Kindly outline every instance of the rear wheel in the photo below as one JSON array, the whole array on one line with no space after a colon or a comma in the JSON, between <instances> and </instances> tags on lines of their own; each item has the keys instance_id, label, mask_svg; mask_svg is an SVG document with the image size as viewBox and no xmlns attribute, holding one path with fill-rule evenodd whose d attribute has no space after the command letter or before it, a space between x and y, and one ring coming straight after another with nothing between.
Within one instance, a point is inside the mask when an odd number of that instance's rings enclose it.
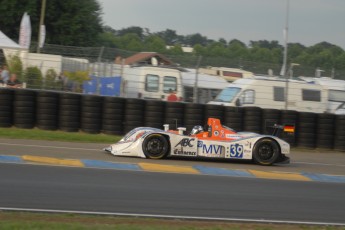
<instances>
[{"instance_id":1,"label":"rear wheel","mask_svg":"<svg viewBox=\"0 0 345 230\"><path fill-rule=\"evenodd\" d=\"M143 151L146 157L152 159L160 159L165 158L168 153L169 148L169 144L166 138L160 134L152 134L145 138L145 139L143 143Z\"/></svg>"},{"instance_id":2,"label":"rear wheel","mask_svg":"<svg viewBox=\"0 0 345 230\"><path fill-rule=\"evenodd\" d=\"M276 141L273 140L268 138L266 138L259 140L255 145L253 151L253 158L255 162L261 165L272 165L278 158L280 154L280 149Z\"/></svg>"}]
</instances>

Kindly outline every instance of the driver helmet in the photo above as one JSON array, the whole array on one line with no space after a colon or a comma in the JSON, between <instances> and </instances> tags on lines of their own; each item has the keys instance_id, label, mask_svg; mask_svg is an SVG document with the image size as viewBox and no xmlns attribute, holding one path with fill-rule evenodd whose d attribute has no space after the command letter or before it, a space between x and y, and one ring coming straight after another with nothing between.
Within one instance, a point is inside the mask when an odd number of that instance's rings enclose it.
<instances>
[{"instance_id":1,"label":"driver helmet","mask_svg":"<svg viewBox=\"0 0 345 230\"><path fill-rule=\"evenodd\" d=\"M199 133L204 131L202 126L198 125L196 126L194 126L190 134L191 135L195 135Z\"/></svg>"}]
</instances>

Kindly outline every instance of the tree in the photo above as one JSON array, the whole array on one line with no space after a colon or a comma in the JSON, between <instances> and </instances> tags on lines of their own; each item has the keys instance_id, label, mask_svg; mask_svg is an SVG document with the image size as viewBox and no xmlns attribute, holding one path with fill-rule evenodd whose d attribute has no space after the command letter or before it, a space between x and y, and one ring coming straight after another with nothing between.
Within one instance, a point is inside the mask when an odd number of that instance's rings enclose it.
<instances>
[{"instance_id":1,"label":"tree","mask_svg":"<svg viewBox=\"0 0 345 230\"><path fill-rule=\"evenodd\" d=\"M76 46L93 46L97 44L97 37L100 32L102 32L101 8L97 0L70 0L66 1L54 0L47 1L45 18L46 32L46 43ZM37 41L39 22L41 7L41 0L31 0L29 1L15 0L9 1L1 1L0 8L0 14L1 30L10 37L14 39L19 37L19 30L21 18L24 12L27 12L30 16L32 27L32 41Z\"/></svg>"},{"instance_id":2,"label":"tree","mask_svg":"<svg viewBox=\"0 0 345 230\"><path fill-rule=\"evenodd\" d=\"M136 26L131 26L133 27L124 28L120 30L118 30L116 34L119 36L123 36L127 34L135 34L141 39L139 40L143 40L144 38L144 29L140 27Z\"/></svg>"},{"instance_id":3,"label":"tree","mask_svg":"<svg viewBox=\"0 0 345 230\"><path fill-rule=\"evenodd\" d=\"M151 35L147 37L146 38L144 42L145 51L151 51L155 52L164 53L166 50L166 46L165 42L161 38L156 35Z\"/></svg>"},{"instance_id":4,"label":"tree","mask_svg":"<svg viewBox=\"0 0 345 230\"><path fill-rule=\"evenodd\" d=\"M167 29L165 31L157 32L156 35L163 39L166 43L168 45L173 45L177 43L179 43L178 35L177 35L175 30Z\"/></svg>"}]
</instances>

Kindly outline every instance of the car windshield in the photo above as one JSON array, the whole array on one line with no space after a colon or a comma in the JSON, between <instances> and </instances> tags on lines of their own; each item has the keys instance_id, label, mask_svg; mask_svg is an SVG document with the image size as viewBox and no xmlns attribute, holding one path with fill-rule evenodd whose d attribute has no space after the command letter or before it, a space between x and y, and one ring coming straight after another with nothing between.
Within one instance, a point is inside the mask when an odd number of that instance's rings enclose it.
<instances>
[{"instance_id":1,"label":"car windshield","mask_svg":"<svg viewBox=\"0 0 345 230\"><path fill-rule=\"evenodd\" d=\"M224 102L228 102L229 103L233 101L233 100L239 92L240 92L241 88L235 87L228 87L224 89L223 89L218 95L214 101Z\"/></svg>"}]
</instances>

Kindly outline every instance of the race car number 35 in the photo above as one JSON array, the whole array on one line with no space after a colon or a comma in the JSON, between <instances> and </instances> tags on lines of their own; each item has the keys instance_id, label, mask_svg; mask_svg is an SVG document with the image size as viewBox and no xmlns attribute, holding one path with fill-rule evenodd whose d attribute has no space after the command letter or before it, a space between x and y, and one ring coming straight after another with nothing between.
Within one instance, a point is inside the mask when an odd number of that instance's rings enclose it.
<instances>
[{"instance_id":1,"label":"race car number 35","mask_svg":"<svg viewBox=\"0 0 345 230\"><path fill-rule=\"evenodd\" d=\"M243 158L243 145L237 144L232 144L234 145L230 145L230 157L235 158Z\"/></svg>"}]
</instances>

